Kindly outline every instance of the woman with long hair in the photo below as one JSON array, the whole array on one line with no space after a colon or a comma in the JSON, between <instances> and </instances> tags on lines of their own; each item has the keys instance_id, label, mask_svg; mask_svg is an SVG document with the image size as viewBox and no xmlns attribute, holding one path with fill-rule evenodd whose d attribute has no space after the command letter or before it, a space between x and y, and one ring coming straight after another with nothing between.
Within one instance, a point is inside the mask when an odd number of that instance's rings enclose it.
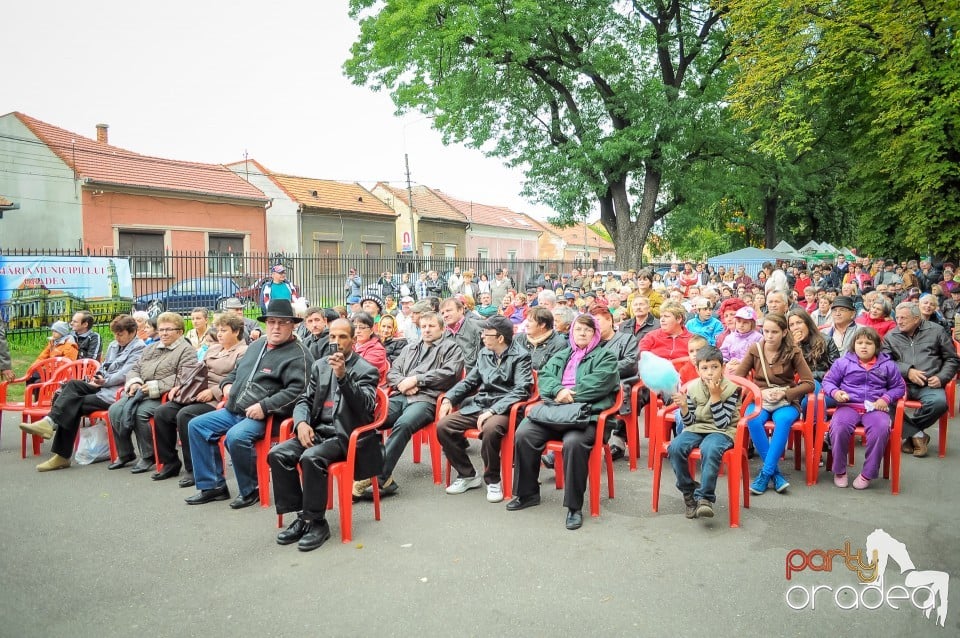
<instances>
[{"instance_id":1,"label":"woman with long hair","mask_svg":"<svg viewBox=\"0 0 960 638\"><path fill-rule=\"evenodd\" d=\"M778 463L785 450L792 426L800 414L800 400L814 390L814 379L800 349L795 345L786 317L777 313L769 313L763 320L763 339L748 350L746 355L737 368L735 375L745 377L752 375L753 381L761 390L763 401L760 413L748 422L751 438L758 454L763 460L763 466L750 488L753 494L763 494L772 481L778 494L789 488L789 483L779 470ZM772 438L768 439L765 426L769 419L774 423ZM799 383L795 383L795 377L799 377Z\"/></svg>"}]
</instances>

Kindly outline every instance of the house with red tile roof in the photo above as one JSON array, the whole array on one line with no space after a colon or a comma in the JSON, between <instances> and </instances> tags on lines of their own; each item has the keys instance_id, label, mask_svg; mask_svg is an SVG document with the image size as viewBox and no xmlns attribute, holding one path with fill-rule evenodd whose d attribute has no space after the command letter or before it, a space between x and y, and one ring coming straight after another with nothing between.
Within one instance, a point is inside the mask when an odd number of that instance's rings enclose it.
<instances>
[{"instance_id":1,"label":"house with red tile roof","mask_svg":"<svg viewBox=\"0 0 960 638\"><path fill-rule=\"evenodd\" d=\"M460 199L437 189L432 189L435 195L465 217L469 224L467 231L467 256L471 258L502 260L534 260L538 258L538 240L543 231L540 224L527 215L513 211L509 208Z\"/></svg>"},{"instance_id":2,"label":"house with red tile roof","mask_svg":"<svg viewBox=\"0 0 960 638\"><path fill-rule=\"evenodd\" d=\"M597 266L608 267L615 261L615 248L613 243L597 233L588 225L581 222L562 228L545 222L540 222L546 232L540 237L539 248L540 259L547 260L558 260L570 262L585 262L590 263L597 262Z\"/></svg>"},{"instance_id":3,"label":"house with red tile roof","mask_svg":"<svg viewBox=\"0 0 960 638\"><path fill-rule=\"evenodd\" d=\"M395 254L396 223L397 213L364 187L356 183L295 176L270 171L255 160L248 159L226 165L229 169L258 188L271 198L271 205L267 211L268 229L268 244L270 252L294 253L329 257L356 256L393 258Z\"/></svg>"},{"instance_id":4,"label":"house with red tile roof","mask_svg":"<svg viewBox=\"0 0 960 638\"><path fill-rule=\"evenodd\" d=\"M467 234L468 222L465 216L441 198L430 188L420 185L412 188L410 193L406 188L396 187L384 182L378 182L371 190L377 197L398 214L396 244L399 252L409 252L413 249L411 241L416 240L416 253L421 256L430 257L461 258L469 256L467 249ZM411 233L411 218L415 224L415 233ZM410 201L412 195L413 209L411 214Z\"/></svg>"},{"instance_id":5,"label":"house with red tile roof","mask_svg":"<svg viewBox=\"0 0 960 638\"><path fill-rule=\"evenodd\" d=\"M232 254L266 251L265 194L223 166L147 156L109 144L107 124L97 125L96 138L89 138L15 111L0 117L0 191L20 205L21 211L0 221L0 249L24 248L118 252L152 252L158 257L130 260L133 277L153 279L152 287L182 278L182 263L162 258L162 252L193 252L209 256L223 255L225 259L208 258L205 273L198 272L194 263L189 274L232 274L237 264Z\"/></svg>"}]
</instances>

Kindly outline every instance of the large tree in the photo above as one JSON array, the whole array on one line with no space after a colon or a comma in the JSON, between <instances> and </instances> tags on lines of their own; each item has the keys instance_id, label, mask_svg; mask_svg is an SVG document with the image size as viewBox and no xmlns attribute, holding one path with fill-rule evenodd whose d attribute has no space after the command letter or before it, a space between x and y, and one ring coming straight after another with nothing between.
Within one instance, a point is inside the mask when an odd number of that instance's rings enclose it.
<instances>
[{"instance_id":1,"label":"large tree","mask_svg":"<svg viewBox=\"0 0 960 638\"><path fill-rule=\"evenodd\" d=\"M569 222L599 208L601 221L615 242L619 268L637 267L652 225L682 203L696 185L682 180L683 175L716 155L717 128L724 126L721 101L728 87L728 40L721 27L721 13L709 3L672 0L619 1L583 0L544 2L529 0L351 0L351 15L360 22L360 35L344 68L356 83L389 90L400 112L415 110L431 116L446 142L466 143L525 170L525 194L558 210L561 222Z\"/></svg>"},{"instance_id":2,"label":"large tree","mask_svg":"<svg viewBox=\"0 0 960 638\"><path fill-rule=\"evenodd\" d=\"M825 132L849 140L849 170L845 178L836 180L837 198L860 211L858 241L866 248L893 254L901 251L955 253L960 242L960 53L956 37L960 31L960 6L955 2L848 0L842 2L798 0L729 0L729 22L735 42L735 58L741 73L731 96L735 111L754 128L760 150L786 160L815 148Z\"/></svg>"}]
</instances>

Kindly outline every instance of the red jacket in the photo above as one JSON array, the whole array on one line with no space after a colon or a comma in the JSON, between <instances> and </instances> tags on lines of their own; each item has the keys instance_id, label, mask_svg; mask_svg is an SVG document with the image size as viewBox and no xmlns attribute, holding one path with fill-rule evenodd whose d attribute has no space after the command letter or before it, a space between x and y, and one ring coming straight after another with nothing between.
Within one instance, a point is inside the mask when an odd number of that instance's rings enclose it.
<instances>
[{"instance_id":1,"label":"red jacket","mask_svg":"<svg viewBox=\"0 0 960 638\"><path fill-rule=\"evenodd\" d=\"M679 334L673 337L666 334L663 329L657 329L652 331L642 338L639 345L639 352L648 351L660 357L670 360L681 357L688 356L688 342L692 335L685 327Z\"/></svg>"},{"instance_id":2,"label":"red jacket","mask_svg":"<svg viewBox=\"0 0 960 638\"><path fill-rule=\"evenodd\" d=\"M809 276L803 275L796 278L796 283L794 289L797 293L800 299L805 299L804 292L806 287L812 286L812 280Z\"/></svg>"}]
</instances>

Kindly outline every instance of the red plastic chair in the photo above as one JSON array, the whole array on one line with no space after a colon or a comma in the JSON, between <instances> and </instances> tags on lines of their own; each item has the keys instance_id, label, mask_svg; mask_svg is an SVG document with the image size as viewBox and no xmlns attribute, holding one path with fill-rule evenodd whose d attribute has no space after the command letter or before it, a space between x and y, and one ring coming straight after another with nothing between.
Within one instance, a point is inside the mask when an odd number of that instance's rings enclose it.
<instances>
[{"instance_id":1,"label":"red plastic chair","mask_svg":"<svg viewBox=\"0 0 960 638\"><path fill-rule=\"evenodd\" d=\"M52 408L54 396L64 382L71 380L77 380L94 375L100 366L98 361L91 359L72 360L60 357L44 361L52 361L58 364L49 375L49 379L43 383L25 386L24 405L22 412L25 421L32 422L46 416ZM37 435L31 435L33 455L39 457L43 438ZM21 458L26 458L27 442L28 433L21 431ZM33 398L35 393L39 393L37 398Z\"/></svg>"},{"instance_id":2,"label":"red plastic chair","mask_svg":"<svg viewBox=\"0 0 960 638\"><path fill-rule=\"evenodd\" d=\"M12 387L19 384L24 384L24 397L33 392L27 390L27 382L35 373L39 375L39 384L51 380L54 372L62 365L70 360L65 358L57 357L42 360L31 365L23 376L12 380L0 382L0 426L2 426L3 412L22 412L26 405L25 400L17 401L10 399L9 392Z\"/></svg>"},{"instance_id":3,"label":"red plastic chair","mask_svg":"<svg viewBox=\"0 0 960 638\"><path fill-rule=\"evenodd\" d=\"M729 527L736 528L740 527L740 493L742 489L743 507L749 508L749 489L750 479L747 453L748 421L759 413L762 403L762 399L759 388L750 380L732 375L726 375L728 379L742 388L743 393L740 410L741 416L738 421L733 448L724 453L721 463L721 471L725 470L727 475L729 508ZM662 469L664 460L668 455L669 439L671 426L666 416L676 410L679 406L669 405L659 409L654 421L651 446L656 439L657 452L654 463L652 497L652 511L658 513ZM700 451L698 447L690 453L689 460L692 475L697 462L701 459ZM695 381L690 381L683 387L686 387Z\"/></svg>"},{"instance_id":4,"label":"red plastic chair","mask_svg":"<svg viewBox=\"0 0 960 638\"><path fill-rule=\"evenodd\" d=\"M362 434L375 431L385 422L389 406L387 394L383 388L378 387L373 421L365 425L356 428L351 434L348 445L347 460L331 464L328 469L328 493L327 510L333 509L334 505L333 499L335 487L338 498L340 514L341 540L344 544L352 541L352 491L355 475L357 442ZM372 482L375 520L380 521L380 499L378 479L376 475L371 478ZM279 439L284 441L292 437L293 419L286 419L281 425ZM278 517L278 528L283 528L283 516L281 513Z\"/></svg>"},{"instance_id":5,"label":"red plastic chair","mask_svg":"<svg viewBox=\"0 0 960 638\"><path fill-rule=\"evenodd\" d=\"M904 411L906 403L904 399L900 399L896 404L889 438L884 453L884 457L882 465L883 477L890 480L892 495L898 495L900 491L900 479L901 457L899 448L902 434ZM829 422L826 418L826 414L832 414L836 408L826 409L824 401L824 396L821 392L817 397L818 403L817 411L820 416L817 420L815 438L817 459L822 458L822 452L824 444L824 438L829 429ZM865 428L861 425L857 425L851 437L849 449L848 465L852 466L855 462L855 450L857 438L865 442ZM819 463L814 467L813 480L808 485L816 484L819 476ZM824 467L829 469L832 464L832 451L828 451Z\"/></svg>"},{"instance_id":6,"label":"red plastic chair","mask_svg":"<svg viewBox=\"0 0 960 638\"><path fill-rule=\"evenodd\" d=\"M279 427L276 435L273 434L274 416L269 414L266 420L265 434L263 438L254 443L255 462L256 464L259 495L261 507L266 508L270 507L270 471L267 459L267 455L272 447L284 439L280 438L280 431Z\"/></svg>"},{"instance_id":7,"label":"red plastic chair","mask_svg":"<svg viewBox=\"0 0 960 638\"><path fill-rule=\"evenodd\" d=\"M648 469L653 469L656 450L656 445L651 439L652 426L656 414L665 404L659 395L650 396L650 400L644 409L645 431L645 436L648 440ZM628 448L630 448L631 464L631 472L636 468L636 458L639 452L638 429L628 427ZM642 381L638 387L634 387L631 393L631 414L636 414L639 401L639 394L643 387ZM678 372L691 361L687 355L670 360ZM632 433L634 440L633 446L629 440Z\"/></svg>"},{"instance_id":8,"label":"red plastic chair","mask_svg":"<svg viewBox=\"0 0 960 638\"><path fill-rule=\"evenodd\" d=\"M501 467L503 492L505 500L512 498L513 465L515 430L527 407L540 400L537 382L537 372L533 370L533 379L530 397L526 400L515 403L510 408L507 430L501 442ZM480 439L481 429L473 428L465 431L464 436L468 439ZM451 463L446 459L445 468L446 485L449 486L451 482Z\"/></svg>"},{"instance_id":9,"label":"red plastic chair","mask_svg":"<svg viewBox=\"0 0 960 638\"><path fill-rule=\"evenodd\" d=\"M944 386L948 407L948 411L940 416L938 428L939 435L938 442L938 458L944 458L947 446L947 431L949 422L949 418L953 416L950 409L955 402L956 392L956 379L952 379ZM918 401L905 400L905 407L912 409L919 409L922 404Z\"/></svg>"},{"instance_id":10,"label":"red plastic chair","mask_svg":"<svg viewBox=\"0 0 960 638\"><path fill-rule=\"evenodd\" d=\"M604 442L604 433L608 420L615 419L623 402L624 394L622 388L618 388L614 404L609 408L600 413L596 430L596 438L590 454L588 465L588 490L590 498L590 512L592 517L598 517L600 512L600 498L601 464L605 459L607 470L608 496L612 500L615 496L613 464L612 457L608 443ZM555 465L556 489L562 489L564 481L563 464L563 442L559 440L547 441L545 452L553 452L555 457Z\"/></svg>"}]
</instances>

